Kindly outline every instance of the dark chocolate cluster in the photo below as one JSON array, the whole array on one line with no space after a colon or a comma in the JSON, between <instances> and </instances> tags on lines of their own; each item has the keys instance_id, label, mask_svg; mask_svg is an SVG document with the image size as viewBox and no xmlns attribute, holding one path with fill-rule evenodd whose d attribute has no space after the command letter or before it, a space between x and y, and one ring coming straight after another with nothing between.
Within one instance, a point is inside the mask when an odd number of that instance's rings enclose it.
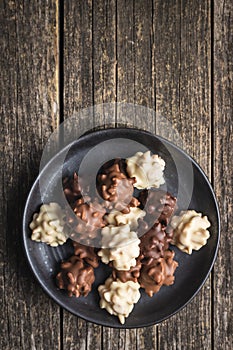
<instances>
[{"instance_id":1,"label":"dark chocolate cluster","mask_svg":"<svg viewBox=\"0 0 233 350\"><path fill-rule=\"evenodd\" d=\"M113 268L112 272L112 276L114 280L119 279L124 283L128 281L130 281L137 282L140 275L140 271L142 266L141 260L143 256L141 254L136 260L136 264L135 266L130 268L131 269L127 271L119 270Z\"/></svg>"}]
</instances>

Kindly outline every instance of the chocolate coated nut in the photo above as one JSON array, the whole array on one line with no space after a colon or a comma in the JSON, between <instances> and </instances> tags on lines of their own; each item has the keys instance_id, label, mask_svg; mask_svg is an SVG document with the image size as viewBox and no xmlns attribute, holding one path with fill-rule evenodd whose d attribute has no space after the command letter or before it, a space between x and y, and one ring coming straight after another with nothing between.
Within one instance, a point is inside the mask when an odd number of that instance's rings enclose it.
<instances>
[{"instance_id":1,"label":"chocolate coated nut","mask_svg":"<svg viewBox=\"0 0 233 350\"><path fill-rule=\"evenodd\" d=\"M169 193L162 190L149 190L151 191L143 190L139 196L139 200L147 213L146 219L149 225L158 220L162 225L167 226L173 214L176 209L176 201L178 200Z\"/></svg>"},{"instance_id":2,"label":"chocolate coated nut","mask_svg":"<svg viewBox=\"0 0 233 350\"><path fill-rule=\"evenodd\" d=\"M84 222L85 227L89 226L88 230L97 228L101 228L105 226L105 223L103 218L106 212L106 211L97 201L88 203L83 200L84 199L79 199L74 203L73 208L74 212L77 217L81 219L82 223L81 224L81 228L83 231L83 224ZM79 228L77 226L77 232L79 232Z\"/></svg>"},{"instance_id":3,"label":"chocolate coated nut","mask_svg":"<svg viewBox=\"0 0 233 350\"><path fill-rule=\"evenodd\" d=\"M97 180L97 187L98 191L103 199L108 202L115 202L114 209L121 211L130 206L137 206L139 203L136 198L133 198L134 186L132 185L136 182L135 178L127 178L126 174L122 171L121 166L121 160L116 159L113 165L109 167L103 166L102 173L98 175Z\"/></svg>"},{"instance_id":4,"label":"chocolate coated nut","mask_svg":"<svg viewBox=\"0 0 233 350\"><path fill-rule=\"evenodd\" d=\"M164 257L157 259L152 259L148 265L143 265L141 271L140 275L139 280L141 287L145 288L146 293L152 298L153 294L159 291L162 285L170 285L174 283L174 273L179 263L173 260L175 253L172 251L168 250L164 252Z\"/></svg>"},{"instance_id":5,"label":"chocolate coated nut","mask_svg":"<svg viewBox=\"0 0 233 350\"><path fill-rule=\"evenodd\" d=\"M78 176L75 172L72 179L67 177L63 179L63 190L67 200L69 203L73 203L74 201L78 199L82 196L81 192L81 188L78 180Z\"/></svg>"},{"instance_id":6,"label":"chocolate coated nut","mask_svg":"<svg viewBox=\"0 0 233 350\"><path fill-rule=\"evenodd\" d=\"M89 266L85 266L83 260L76 256L73 256L66 261L61 263L61 270L56 277L57 284L59 288L67 290L69 296L75 295L73 296L79 297L80 295L87 296L91 290L92 285L95 279L93 267Z\"/></svg>"},{"instance_id":7,"label":"chocolate coated nut","mask_svg":"<svg viewBox=\"0 0 233 350\"><path fill-rule=\"evenodd\" d=\"M72 206L75 214L76 218L72 217L70 214L70 210L66 209L66 221L68 226L71 231L70 237L73 240L87 244L97 237L99 232L101 228L105 226L104 216L106 211L97 201L91 202L85 202L85 198L83 197L74 202Z\"/></svg>"},{"instance_id":8,"label":"chocolate coated nut","mask_svg":"<svg viewBox=\"0 0 233 350\"><path fill-rule=\"evenodd\" d=\"M112 276L114 280L120 279L119 280L124 283L128 281L130 281L137 282L140 275L141 266L142 266L141 262L142 256L140 256L135 260L137 261L136 266L130 268L130 270L126 271L114 269L113 267Z\"/></svg>"},{"instance_id":9,"label":"chocolate coated nut","mask_svg":"<svg viewBox=\"0 0 233 350\"><path fill-rule=\"evenodd\" d=\"M80 259L84 259L83 260L94 268L98 267L99 263L99 258L95 251L95 248L93 247L87 246L74 241L73 240L74 254L74 255L79 257Z\"/></svg>"},{"instance_id":10,"label":"chocolate coated nut","mask_svg":"<svg viewBox=\"0 0 233 350\"><path fill-rule=\"evenodd\" d=\"M142 262L144 264L148 264L151 259L155 259L159 258L163 255L165 250L168 249L168 244L166 235L165 230L161 223L158 222L154 224L150 230L141 237L140 238L141 241L140 246L140 251L144 256L144 258Z\"/></svg>"}]
</instances>

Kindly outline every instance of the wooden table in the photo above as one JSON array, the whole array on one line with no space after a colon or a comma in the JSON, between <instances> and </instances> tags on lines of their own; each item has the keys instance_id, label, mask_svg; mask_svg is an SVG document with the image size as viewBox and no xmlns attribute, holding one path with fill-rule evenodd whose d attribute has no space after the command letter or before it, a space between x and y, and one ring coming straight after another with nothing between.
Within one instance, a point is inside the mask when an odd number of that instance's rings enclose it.
<instances>
[{"instance_id":1,"label":"wooden table","mask_svg":"<svg viewBox=\"0 0 233 350\"><path fill-rule=\"evenodd\" d=\"M1 233L0 237L1 269L1 331L0 348L5 350L22 349L62 349L125 349L129 350L154 349L214 349L219 350L232 349L232 230L233 210L232 199L233 177L233 159L232 155L233 139L232 121L233 111L233 0L198 1L148 0L138 1L90 0L44 1L2 0L0 4L1 10L1 136L2 140L1 175L2 194L1 201ZM28 192L38 173L41 154L47 139L61 122L83 108L95 104L124 101L150 107L165 116L181 136L186 145L186 151L200 164L213 184L220 206L222 222L222 235L218 257L211 275L202 289L192 302L175 316L159 325L141 329L121 330L107 328L85 322L62 309L45 294L32 275L23 251L21 239L22 233L21 226L23 209ZM127 125L135 123L123 115L113 121L102 115L96 115L92 122L92 126L116 123ZM155 133L154 120L137 120L137 126ZM80 128L90 127L90 120L81 119Z\"/></svg>"}]
</instances>

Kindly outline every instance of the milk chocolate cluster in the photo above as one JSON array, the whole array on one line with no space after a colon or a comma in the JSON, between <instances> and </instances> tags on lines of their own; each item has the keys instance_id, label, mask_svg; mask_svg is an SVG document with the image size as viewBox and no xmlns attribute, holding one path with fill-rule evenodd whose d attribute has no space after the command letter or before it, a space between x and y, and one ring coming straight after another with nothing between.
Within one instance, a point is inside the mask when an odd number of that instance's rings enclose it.
<instances>
[{"instance_id":1,"label":"milk chocolate cluster","mask_svg":"<svg viewBox=\"0 0 233 350\"><path fill-rule=\"evenodd\" d=\"M87 266L84 262L84 260L74 255L67 260L61 263L61 270L56 277L58 288L66 290L69 296L73 295L77 297L81 296L87 296L91 290L92 285L95 279L93 267Z\"/></svg>"},{"instance_id":2,"label":"milk chocolate cluster","mask_svg":"<svg viewBox=\"0 0 233 350\"><path fill-rule=\"evenodd\" d=\"M92 247L86 246L73 241L74 253L68 260L61 262L61 269L56 278L57 284L60 289L66 290L69 296L73 296L73 295L77 297L82 296L87 296L92 289L92 285L95 279L94 268L98 267L99 263L99 259L94 248Z\"/></svg>"},{"instance_id":3,"label":"milk chocolate cluster","mask_svg":"<svg viewBox=\"0 0 233 350\"><path fill-rule=\"evenodd\" d=\"M147 264L143 264L140 275L139 280L141 287L145 289L146 293L151 297L160 290L161 286L164 285L168 286L174 283L174 273L179 263L173 260L175 253L169 250L166 250L163 255L163 257L158 258L149 260Z\"/></svg>"},{"instance_id":4,"label":"milk chocolate cluster","mask_svg":"<svg viewBox=\"0 0 233 350\"><path fill-rule=\"evenodd\" d=\"M69 203L73 203L76 200L82 197L82 190L77 173L74 173L72 178L65 177L63 180L63 190L66 198Z\"/></svg>"},{"instance_id":5,"label":"milk chocolate cluster","mask_svg":"<svg viewBox=\"0 0 233 350\"><path fill-rule=\"evenodd\" d=\"M122 324L140 297L139 288L143 288L150 298L160 290L162 286L168 286L174 283L175 278L174 274L178 264L174 259L175 253L170 248L170 244L174 244L184 252L191 254L192 250L198 250L206 243L209 236L208 228L210 224L207 218L192 210L184 211L178 216L173 216L177 208L176 197L169 193L159 188L165 181L164 176L165 163L162 158L149 152L138 152L127 159L116 159L107 163L99 170L96 181L96 187L91 197L87 197L91 184L85 185L75 172L71 178L63 178L63 190L68 203L67 208L62 209L54 203L41 207L40 213L33 216L33 220L30 226L32 230L32 239L55 246L64 243L68 236L73 242L73 255L67 260L62 262L60 270L56 277L57 286L67 292L69 296L86 296L90 293L95 278L94 269L98 267L101 259L103 269L107 264L112 270L111 275L98 289L100 296L100 307L105 309L110 313L117 316ZM48 215L44 212L47 207ZM135 186L139 191L134 191ZM94 248L97 243L99 248Z\"/></svg>"},{"instance_id":6,"label":"milk chocolate cluster","mask_svg":"<svg viewBox=\"0 0 233 350\"><path fill-rule=\"evenodd\" d=\"M97 200L90 202L85 202L86 198L82 196L82 198L76 200L72 205L73 212L70 212L70 209L67 209L66 222L69 227L70 232L70 236L72 240L76 240L83 243L90 244L94 243L94 239L98 236L100 229L105 226L104 216L107 211L99 204Z\"/></svg>"},{"instance_id":7,"label":"milk chocolate cluster","mask_svg":"<svg viewBox=\"0 0 233 350\"><path fill-rule=\"evenodd\" d=\"M109 208L113 208L124 213L130 213L130 207L135 207L139 205L139 203L137 199L133 197L134 187L136 180L133 176L132 178L127 177L125 172L123 168L123 160L117 158L109 168L106 164L102 169L101 172L97 177L97 188L101 196L106 202L106 206Z\"/></svg>"}]
</instances>

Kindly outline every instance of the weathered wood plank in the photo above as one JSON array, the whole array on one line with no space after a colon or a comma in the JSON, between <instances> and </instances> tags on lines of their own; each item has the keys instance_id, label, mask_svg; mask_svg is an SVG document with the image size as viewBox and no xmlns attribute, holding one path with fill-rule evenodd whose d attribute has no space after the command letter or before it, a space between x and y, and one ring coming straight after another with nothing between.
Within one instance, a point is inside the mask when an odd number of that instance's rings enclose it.
<instances>
[{"instance_id":1,"label":"weathered wood plank","mask_svg":"<svg viewBox=\"0 0 233 350\"><path fill-rule=\"evenodd\" d=\"M64 119L72 116L75 111L93 105L92 78L92 0L86 1L65 1L64 4Z\"/></svg>"},{"instance_id":2,"label":"weathered wood plank","mask_svg":"<svg viewBox=\"0 0 233 350\"><path fill-rule=\"evenodd\" d=\"M153 82L154 76L154 63L152 59L153 36L152 35L152 14L153 14L151 1L118 1L117 6L117 99L118 102L132 103L136 105L146 106L152 108L154 107L154 86ZM134 330L120 331L121 341L119 345L119 349L156 349L156 326ZM135 114L125 113L125 108L122 112L118 107L117 119L117 123L125 125L132 126L150 131L155 133L155 119L152 113L148 113L145 109L145 114L136 112ZM110 343L108 348L111 349Z\"/></svg>"},{"instance_id":3,"label":"weathered wood plank","mask_svg":"<svg viewBox=\"0 0 233 350\"><path fill-rule=\"evenodd\" d=\"M64 115L65 119L71 117L75 111L79 111L81 108L98 104L106 103L115 101L115 73L116 69L115 36L115 1L90 1L86 2L80 1L70 1L64 3L64 16L65 20L64 41L64 94L65 98L64 103ZM64 324L64 349L89 348L100 349L103 341L102 336L102 327L86 322L82 320L78 320L79 330L82 335L81 339L77 334L77 318L64 311L63 326ZM105 107L101 106L94 111L92 118L88 117L84 119L80 118L78 122L83 132L87 131L95 127L107 125L115 125L115 109L113 108L113 114L109 115Z\"/></svg>"},{"instance_id":4,"label":"weathered wood plank","mask_svg":"<svg viewBox=\"0 0 233 350\"><path fill-rule=\"evenodd\" d=\"M116 63L117 65L116 56L116 0L106 0L104 1L98 0L93 2L93 29L92 33L93 39L93 102L95 105L99 105L95 110L95 115L94 119L95 127L106 127L115 126L115 108L107 105L101 106L103 104L114 103L116 100Z\"/></svg>"},{"instance_id":5,"label":"weathered wood plank","mask_svg":"<svg viewBox=\"0 0 233 350\"><path fill-rule=\"evenodd\" d=\"M214 319L213 330L213 349L224 349L228 350L232 349L233 339L233 330L232 326L233 312L232 299L233 301L232 288L233 283L232 264L233 247L232 238L233 206L232 197L233 179L232 175L233 169L232 151L233 139L232 117L233 113L233 63L232 59L233 47L233 3L229 0L224 2L217 0L214 7L214 44L213 48L214 86L213 96L214 128L214 158L213 167L214 185L220 207L221 223L221 234L220 247L214 271L213 315Z\"/></svg>"},{"instance_id":6,"label":"weathered wood plank","mask_svg":"<svg viewBox=\"0 0 233 350\"><path fill-rule=\"evenodd\" d=\"M92 50L92 1L72 1L64 2L64 55L64 122L69 118L74 118L75 125L71 124L70 129L76 127L81 134L94 127L93 118L84 117L76 117L77 113L82 109L93 105L93 89ZM83 350L87 348L88 326L87 322L63 310L63 349L78 349Z\"/></svg>"},{"instance_id":7,"label":"weathered wood plank","mask_svg":"<svg viewBox=\"0 0 233 350\"><path fill-rule=\"evenodd\" d=\"M0 89L1 93L1 136L3 140L1 147L2 154L0 167L2 191L1 210L1 235L0 239L1 273L1 304L0 349L60 349L60 326L59 307L47 297L33 277L25 257L21 242L22 213L27 195L38 171L42 148L51 132L56 128L59 122L58 81L58 25L57 2L52 0L47 2L39 1L33 2L13 1L1 1L0 7L1 17L1 43L2 51L0 59L1 69Z\"/></svg>"},{"instance_id":8,"label":"weathered wood plank","mask_svg":"<svg viewBox=\"0 0 233 350\"><path fill-rule=\"evenodd\" d=\"M178 1L169 2L159 1L154 1L154 47L156 103L157 118L156 127L159 134L169 139L173 137L171 130L160 125L159 113L167 118L171 124L178 132L184 142L184 147L199 163L208 175L211 176L211 102L210 98L211 94L210 74L211 60L211 17L210 2ZM189 305L175 316L159 325L159 332L158 346L162 349L211 349L211 292L209 279L202 290Z\"/></svg>"},{"instance_id":9,"label":"weathered wood plank","mask_svg":"<svg viewBox=\"0 0 233 350\"><path fill-rule=\"evenodd\" d=\"M133 103L137 105L145 106L150 108L154 108L155 100L153 87L154 71L154 63L152 59L153 36L152 35L152 5L151 1L118 1L117 6L117 83L117 102ZM155 120L150 113L143 118L136 113L133 115L127 115L119 110L117 117L117 122L124 125L129 125L154 132L155 130Z\"/></svg>"}]
</instances>

